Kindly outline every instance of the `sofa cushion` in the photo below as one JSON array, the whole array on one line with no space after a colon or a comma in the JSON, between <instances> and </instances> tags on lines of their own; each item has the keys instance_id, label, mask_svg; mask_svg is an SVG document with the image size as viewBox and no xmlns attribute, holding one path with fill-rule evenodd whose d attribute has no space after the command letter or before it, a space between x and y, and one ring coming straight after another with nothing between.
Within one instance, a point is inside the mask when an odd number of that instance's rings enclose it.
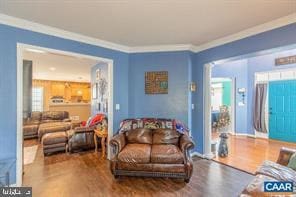
<instances>
[{"instance_id":1,"label":"sofa cushion","mask_svg":"<svg viewBox=\"0 0 296 197\"><path fill-rule=\"evenodd\" d=\"M151 162L154 163L173 164L181 164L184 162L184 158L182 153L179 148L175 145L171 144L154 144L152 145L151 156Z\"/></svg>"},{"instance_id":2,"label":"sofa cushion","mask_svg":"<svg viewBox=\"0 0 296 197\"><path fill-rule=\"evenodd\" d=\"M170 129L155 129L153 133L153 144L171 144L178 145L179 143L179 139L180 135L176 130Z\"/></svg>"},{"instance_id":3,"label":"sofa cushion","mask_svg":"<svg viewBox=\"0 0 296 197\"><path fill-rule=\"evenodd\" d=\"M41 119L42 113L37 111L35 112L31 112L30 118L31 117L30 119L33 121L40 121Z\"/></svg>"},{"instance_id":4,"label":"sofa cushion","mask_svg":"<svg viewBox=\"0 0 296 197\"><path fill-rule=\"evenodd\" d=\"M149 129L139 128L141 129L134 129L126 132L126 138L128 143L145 144L152 144L152 131Z\"/></svg>"},{"instance_id":5,"label":"sofa cushion","mask_svg":"<svg viewBox=\"0 0 296 197\"><path fill-rule=\"evenodd\" d=\"M151 146L150 144L127 144L123 149L118 155L118 160L122 162L135 163L148 163L150 162Z\"/></svg>"},{"instance_id":6,"label":"sofa cushion","mask_svg":"<svg viewBox=\"0 0 296 197\"><path fill-rule=\"evenodd\" d=\"M43 145L47 145L63 143L67 142L67 136L66 132L56 132L54 133L49 133L45 134L42 138L42 143Z\"/></svg>"},{"instance_id":7,"label":"sofa cushion","mask_svg":"<svg viewBox=\"0 0 296 197\"><path fill-rule=\"evenodd\" d=\"M290 158L288 165L287 164L288 167L294 169L292 170L296 170L296 153L294 153Z\"/></svg>"},{"instance_id":8,"label":"sofa cushion","mask_svg":"<svg viewBox=\"0 0 296 197\"><path fill-rule=\"evenodd\" d=\"M44 134L49 133L64 131L70 130L71 128L71 123L67 122L53 122L49 123L44 123L40 124L39 128L38 133L39 138L41 139Z\"/></svg>"},{"instance_id":9,"label":"sofa cushion","mask_svg":"<svg viewBox=\"0 0 296 197\"><path fill-rule=\"evenodd\" d=\"M36 125L24 125L23 128L23 134L24 136L31 135L37 135L38 131L38 127L40 126Z\"/></svg>"},{"instance_id":10,"label":"sofa cushion","mask_svg":"<svg viewBox=\"0 0 296 197\"><path fill-rule=\"evenodd\" d=\"M42 115L42 120L61 120L61 121L66 118L68 118L68 112L62 111L45 111L47 112L43 112Z\"/></svg>"},{"instance_id":11,"label":"sofa cushion","mask_svg":"<svg viewBox=\"0 0 296 197\"><path fill-rule=\"evenodd\" d=\"M264 161L264 162L261 166L256 172L255 174L260 174L268 176L278 180L285 181L290 181L294 183L295 186L296 184L296 171L295 171L292 169L274 162L270 161Z\"/></svg>"}]
</instances>

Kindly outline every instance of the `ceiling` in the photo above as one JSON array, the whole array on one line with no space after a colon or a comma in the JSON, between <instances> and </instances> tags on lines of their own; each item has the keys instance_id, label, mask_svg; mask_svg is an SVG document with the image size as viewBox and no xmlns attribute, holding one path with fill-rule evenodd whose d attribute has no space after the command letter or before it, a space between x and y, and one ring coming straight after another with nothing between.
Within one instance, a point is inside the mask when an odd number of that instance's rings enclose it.
<instances>
[{"instance_id":1,"label":"ceiling","mask_svg":"<svg viewBox=\"0 0 296 197\"><path fill-rule=\"evenodd\" d=\"M187 44L201 45L212 41L244 30L288 15L296 13L296 0L149 0L84 0L53 0L49 1L39 0L32 0L28 1L18 0L0 0L0 13L24 19L91 37L130 47L143 46Z\"/></svg>"},{"instance_id":2,"label":"ceiling","mask_svg":"<svg viewBox=\"0 0 296 197\"><path fill-rule=\"evenodd\" d=\"M23 51L23 59L29 60L33 60L33 79L52 80L63 81L86 82L90 82L91 67L100 62L95 60L76 57L59 54L44 52L46 53L39 53L27 51Z\"/></svg>"}]
</instances>

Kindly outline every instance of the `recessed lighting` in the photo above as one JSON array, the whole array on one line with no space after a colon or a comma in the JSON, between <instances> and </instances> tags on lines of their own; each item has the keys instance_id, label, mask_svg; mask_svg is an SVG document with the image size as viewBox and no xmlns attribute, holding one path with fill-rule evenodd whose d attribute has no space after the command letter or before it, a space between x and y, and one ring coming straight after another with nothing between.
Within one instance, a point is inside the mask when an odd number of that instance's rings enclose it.
<instances>
[{"instance_id":1,"label":"recessed lighting","mask_svg":"<svg viewBox=\"0 0 296 197\"><path fill-rule=\"evenodd\" d=\"M54 71L57 69L54 67L50 67L49 70Z\"/></svg>"},{"instance_id":2,"label":"recessed lighting","mask_svg":"<svg viewBox=\"0 0 296 197\"><path fill-rule=\"evenodd\" d=\"M27 51L37 53L47 53L45 51L37 49L27 48L28 49L24 49Z\"/></svg>"}]
</instances>

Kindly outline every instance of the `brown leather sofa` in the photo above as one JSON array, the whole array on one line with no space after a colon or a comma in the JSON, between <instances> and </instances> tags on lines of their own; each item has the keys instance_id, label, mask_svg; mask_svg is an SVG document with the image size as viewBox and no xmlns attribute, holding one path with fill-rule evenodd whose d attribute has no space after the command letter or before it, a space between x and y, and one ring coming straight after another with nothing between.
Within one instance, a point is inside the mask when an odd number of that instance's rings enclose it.
<instances>
[{"instance_id":1,"label":"brown leather sofa","mask_svg":"<svg viewBox=\"0 0 296 197\"><path fill-rule=\"evenodd\" d=\"M194 148L194 144L191 138L186 134L181 134L173 129L159 129L137 128L118 134L111 139L110 144L114 150L115 156L110 163L110 169L115 178L119 176L137 176L160 177L183 178L185 182L189 182L193 171L193 166L189 151L190 149Z\"/></svg>"},{"instance_id":2,"label":"brown leather sofa","mask_svg":"<svg viewBox=\"0 0 296 197\"><path fill-rule=\"evenodd\" d=\"M296 149L282 148L279 155L278 159L276 163L271 161L265 161L258 169L255 174L256 174L255 178L251 181L243 191L241 194L241 197L254 196L271 196L271 194L269 193L264 192L264 182L267 181L288 181L293 182L295 186L296 184L296 171L292 169L287 167L290 158L296 151Z\"/></svg>"},{"instance_id":3,"label":"brown leather sofa","mask_svg":"<svg viewBox=\"0 0 296 197\"><path fill-rule=\"evenodd\" d=\"M38 137L38 132L40 125L45 123L64 122L71 122L71 120L69 118L69 113L65 111L47 111L43 112L33 112L31 113L29 118L23 120L23 131L24 139L33 138Z\"/></svg>"}]
</instances>

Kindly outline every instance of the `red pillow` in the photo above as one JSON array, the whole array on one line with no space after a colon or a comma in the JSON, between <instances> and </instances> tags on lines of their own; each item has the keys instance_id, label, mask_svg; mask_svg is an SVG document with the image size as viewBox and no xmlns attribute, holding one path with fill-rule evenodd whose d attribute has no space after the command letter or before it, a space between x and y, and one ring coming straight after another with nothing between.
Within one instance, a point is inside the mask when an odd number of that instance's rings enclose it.
<instances>
[{"instance_id":1,"label":"red pillow","mask_svg":"<svg viewBox=\"0 0 296 197\"><path fill-rule=\"evenodd\" d=\"M103 121L102 120L106 117L105 116L104 114L97 114L91 118L88 122L86 126L89 127L90 127L94 126L99 123Z\"/></svg>"}]
</instances>

